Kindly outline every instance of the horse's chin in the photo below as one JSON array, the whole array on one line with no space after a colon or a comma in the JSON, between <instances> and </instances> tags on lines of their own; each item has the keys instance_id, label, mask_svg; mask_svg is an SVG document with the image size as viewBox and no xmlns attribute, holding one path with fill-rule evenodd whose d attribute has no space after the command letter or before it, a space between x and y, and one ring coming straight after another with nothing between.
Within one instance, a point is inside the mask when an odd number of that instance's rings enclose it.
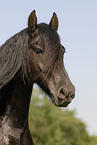
<instances>
[{"instance_id":1,"label":"horse's chin","mask_svg":"<svg viewBox=\"0 0 97 145\"><path fill-rule=\"evenodd\" d=\"M54 105L58 107L66 107L70 104L69 103L59 104L56 102L54 102Z\"/></svg>"},{"instance_id":2,"label":"horse's chin","mask_svg":"<svg viewBox=\"0 0 97 145\"><path fill-rule=\"evenodd\" d=\"M65 102L61 103L55 98L57 97L53 97L55 96L51 94L50 97L52 101L53 104L58 107L67 107L71 102L72 101L68 102Z\"/></svg>"}]
</instances>

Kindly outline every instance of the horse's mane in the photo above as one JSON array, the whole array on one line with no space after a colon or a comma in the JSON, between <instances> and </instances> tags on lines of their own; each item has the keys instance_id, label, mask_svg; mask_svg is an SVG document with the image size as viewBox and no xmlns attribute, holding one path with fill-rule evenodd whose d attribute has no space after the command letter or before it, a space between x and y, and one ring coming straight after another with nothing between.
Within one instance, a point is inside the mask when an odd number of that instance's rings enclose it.
<instances>
[{"instance_id":1,"label":"horse's mane","mask_svg":"<svg viewBox=\"0 0 97 145\"><path fill-rule=\"evenodd\" d=\"M29 61L28 58L28 30L27 28L22 31L18 33L8 40L0 47L0 89L4 87L8 82L12 80L17 73L21 68L21 71L20 72L23 78L23 79L27 77L28 77L29 68L28 65L29 64L28 61Z\"/></svg>"}]
</instances>

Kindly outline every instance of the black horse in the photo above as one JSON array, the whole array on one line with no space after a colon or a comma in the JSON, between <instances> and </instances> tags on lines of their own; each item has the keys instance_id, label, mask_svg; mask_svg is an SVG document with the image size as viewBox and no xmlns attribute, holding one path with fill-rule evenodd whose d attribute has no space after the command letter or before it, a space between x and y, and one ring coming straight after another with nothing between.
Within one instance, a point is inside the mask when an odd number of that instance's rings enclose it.
<instances>
[{"instance_id":1,"label":"black horse","mask_svg":"<svg viewBox=\"0 0 97 145\"><path fill-rule=\"evenodd\" d=\"M42 88L51 99L53 103L57 106L62 107L66 107L71 101L74 97L75 92L75 88L72 84L64 67L63 62L63 56L65 49L60 43L60 39L57 33L58 25L58 19L55 13L54 13L49 25L42 23L37 25L37 18L34 10L30 15L28 21L28 28L25 29L6 41L6 43L0 47L0 145L34 145L29 131L28 121L28 117L30 98L32 90L33 84L36 83Z\"/></svg>"}]
</instances>

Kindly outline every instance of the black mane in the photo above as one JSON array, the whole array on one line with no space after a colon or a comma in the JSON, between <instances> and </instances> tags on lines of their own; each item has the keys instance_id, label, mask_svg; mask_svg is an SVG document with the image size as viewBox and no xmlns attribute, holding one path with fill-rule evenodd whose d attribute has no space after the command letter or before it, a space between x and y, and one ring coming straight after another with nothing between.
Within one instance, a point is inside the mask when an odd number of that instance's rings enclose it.
<instances>
[{"instance_id":1,"label":"black mane","mask_svg":"<svg viewBox=\"0 0 97 145\"><path fill-rule=\"evenodd\" d=\"M28 60L29 62L28 55L28 30L27 28L22 31L18 33L8 40L0 47L0 89L4 87L9 81L11 81L18 71L21 69L21 71L20 71L22 74L23 79L26 79L24 78L28 77L29 70L28 63L29 65Z\"/></svg>"}]
</instances>

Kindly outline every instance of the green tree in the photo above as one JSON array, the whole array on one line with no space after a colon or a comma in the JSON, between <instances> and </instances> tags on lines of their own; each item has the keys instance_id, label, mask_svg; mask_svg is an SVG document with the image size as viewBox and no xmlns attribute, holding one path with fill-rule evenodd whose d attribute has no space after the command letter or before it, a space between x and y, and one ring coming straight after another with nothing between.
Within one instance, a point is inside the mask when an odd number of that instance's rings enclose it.
<instances>
[{"instance_id":1,"label":"green tree","mask_svg":"<svg viewBox=\"0 0 97 145\"><path fill-rule=\"evenodd\" d=\"M86 130L86 126L85 123L82 122L81 119L76 118L76 113L74 110L72 111L67 110L66 108L64 109L55 107L47 98L44 93L42 93L39 89L35 89L33 93L33 96L31 102L29 115L29 119L30 129L35 145L97 145L97 137L95 136L91 137Z\"/></svg>"}]
</instances>

